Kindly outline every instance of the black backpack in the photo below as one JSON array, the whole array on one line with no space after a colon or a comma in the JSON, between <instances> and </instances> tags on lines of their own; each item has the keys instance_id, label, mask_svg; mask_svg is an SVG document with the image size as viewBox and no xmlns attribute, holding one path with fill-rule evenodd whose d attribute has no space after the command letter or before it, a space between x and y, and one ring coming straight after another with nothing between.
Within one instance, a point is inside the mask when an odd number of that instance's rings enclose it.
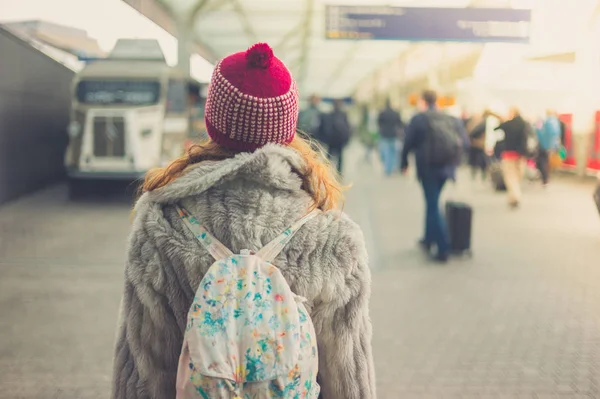
<instances>
[{"instance_id":1,"label":"black backpack","mask_svg":"<svg viewBox=\"0 0 600 399\"><path fill-rule=\"evenodd\" d=\"M428 129L425 141L425 157L427 165L440 167L450 165L458 165L461 159L463 146L463 139L458 130L456 120L452 117L437 111L429 111L425 113L428 124Z\"/></svg>"},{"instance_id":2,"label":"black backpack","mask_svg":"<svg viewBox=\"0 0 600 399\"><path fill-rule=\"evenodd\" d=\"M336 146L345 146L349 142L350 138L350 127L348 122L347 117L343 112L333 112L330 116L330 121L329 136L327 139L329 145Z\"/></svg>"}]
</instances>

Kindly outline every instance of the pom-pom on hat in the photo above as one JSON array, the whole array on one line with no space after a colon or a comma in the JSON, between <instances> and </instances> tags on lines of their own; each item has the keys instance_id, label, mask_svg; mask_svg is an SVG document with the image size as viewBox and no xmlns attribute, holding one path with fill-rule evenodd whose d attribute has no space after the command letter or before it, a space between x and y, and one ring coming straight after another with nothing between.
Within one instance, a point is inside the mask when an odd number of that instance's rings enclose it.
<instances>
[{"instance_id":1,"label":"pom-pom on hat","mask_svg":"<svg viewBox=\"0 0 600 399\"><path fill-rule=\"evenodd\" d=\"M287 67L275 56L270 46L265 43L257 43L246 51L233 54L220 61L216 66L209 86L205 114L205 119L208 133L212 140L226 148L238 151L253 151L269 143L288 144L293 140L297 126L299 104L297 87Z\"/></svg>"}]
</instances>

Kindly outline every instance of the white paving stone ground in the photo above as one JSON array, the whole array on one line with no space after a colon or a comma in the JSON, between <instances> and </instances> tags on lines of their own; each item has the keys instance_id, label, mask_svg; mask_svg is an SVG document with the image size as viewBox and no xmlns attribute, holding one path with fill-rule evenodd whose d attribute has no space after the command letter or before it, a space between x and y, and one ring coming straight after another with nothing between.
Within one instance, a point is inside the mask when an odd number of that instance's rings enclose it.
<instances>
[{"instance_id":1,"label":"white paving stone ground","mask_svg":"<svg viewBox=\"0 0 600 399\"><path fill-rule=\"evenodd\" d=\"M592 185L566 178L556 179L546 191L536 186L526 186L523 207L517 211L507 210L503 196L492 193L487 185L462 178L457 188L445 190L448 196L469 201L474 207L474 258L456 259L444 267L427 263L414 245L421 232L423 208L419 186L411 177L383 179L378 168L362 164L356 150L349 151L347 177L355 184L349 193L346 209L364 228L372 260L373 276L372 318L374 325L374 348L379 398L600 398L600 219L591 200ZM15 399L99 399L108 397L115 324L120 297L125 245L129 227L129 205L116 203L69 203L64 188L57 187L0 208L0 398Z\"/></svg>"}]
</instances>

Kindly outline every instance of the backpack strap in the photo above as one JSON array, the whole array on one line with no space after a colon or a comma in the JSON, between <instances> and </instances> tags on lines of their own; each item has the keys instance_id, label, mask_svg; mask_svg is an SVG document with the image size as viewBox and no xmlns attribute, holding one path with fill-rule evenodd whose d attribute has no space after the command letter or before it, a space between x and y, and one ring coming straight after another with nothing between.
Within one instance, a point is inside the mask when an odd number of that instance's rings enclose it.
<instances>
[{"instance_id":1,"label":"backpack strap","mask_svg":"<svg viewBox=\"0 0 600 399\"><path fill-rule=\"evenodd\" d=\"M220 242L203 227L193 215L190 214L184 207L176 206L177 211L180 217L188 229L191 231L201 244L217 261L228 258L234 255L233 252Z\"/></svg>"},{"instance_id":2,"label":"backpack strap","mask_svg":"<svg viewBox=\"0 0 600 399\"><path fill-rule=\"evenodd\" d=\"M314 210L302 218L263 248L257 252L257 255L265 261L271 263L291 240L295 234L299 231L301 227L320 213L318 210Z\"/></svg>"}]
</instances>

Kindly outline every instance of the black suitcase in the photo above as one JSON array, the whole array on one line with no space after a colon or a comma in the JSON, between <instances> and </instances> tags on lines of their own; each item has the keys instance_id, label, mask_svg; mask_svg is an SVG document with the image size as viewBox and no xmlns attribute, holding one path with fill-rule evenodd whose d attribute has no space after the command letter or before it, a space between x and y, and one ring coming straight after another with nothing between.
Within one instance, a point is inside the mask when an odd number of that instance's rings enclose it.
<instances>
[{"instance_id":1,"label":"black suitcase","mask_svg":"<svg viewBox=\"0 0 600 399\"><path fill-rule=\"evenodd\" d=\"M446 218L449 235L450 253L461 255L464 254L472 255L471 246L472 220L473 211L471 206L465 203L461 202L448 201L446 204Z\"/></svg>"},{"instance_id":2,"label":"black suitcase","mask_svg":"<svg viewBox=\"0 0 600 399\"><path fill-rule=\"evenodd\" d=\"M493 162L489 168L489 172L493 186L496 191L505 191L506 188L501 167L499 162Z\"/></svg>"}]
</instances>

